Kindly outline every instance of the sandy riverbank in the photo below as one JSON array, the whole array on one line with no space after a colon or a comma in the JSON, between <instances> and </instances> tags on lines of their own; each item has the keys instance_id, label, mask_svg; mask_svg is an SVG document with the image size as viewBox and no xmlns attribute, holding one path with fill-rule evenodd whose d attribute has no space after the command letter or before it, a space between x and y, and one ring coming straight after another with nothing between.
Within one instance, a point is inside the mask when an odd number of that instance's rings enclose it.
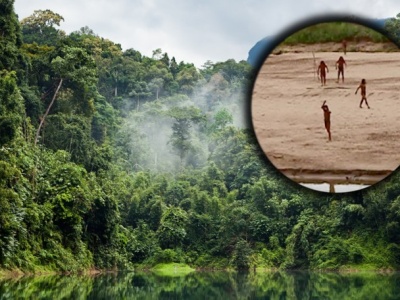
<instances>
[{"instance_id":1,"label":"sandy riverbank","mask_svg":"<svg viewBox=\"0 0 400 300\"><path fill-rule=\"evenodd\" d=\"M347 63L344 83L337 83L336 61L342 53L334 52L315 52L315 63L323 60L328 64L327 85L322 87L315 73L314 57L312 51L284 53L278 55L270 55L259 72L254 87L251 107L253 124L259 143L269 159L278 169L305 170L309 173L313 172L342 170L347 171L361 170L375 172L394 171L400 164L400 101L399 97L400 87L400 52L387 53L381 52L350 52L344 57ZM332 141L328 143L328 137L324 127L323 113L320 106L325 99L332 113L331 120ZM367 97L371 109L359 108L360 90L356 96L354 93L362 78L367 80Z\"/></svg>"}]
</instances>

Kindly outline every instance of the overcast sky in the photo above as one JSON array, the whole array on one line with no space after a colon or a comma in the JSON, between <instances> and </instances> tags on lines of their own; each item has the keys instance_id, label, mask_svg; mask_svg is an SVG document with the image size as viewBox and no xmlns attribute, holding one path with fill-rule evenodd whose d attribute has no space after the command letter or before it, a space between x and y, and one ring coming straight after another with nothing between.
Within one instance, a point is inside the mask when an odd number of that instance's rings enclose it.
<instances>
[{"instance_id":1,"label":"overcast sky","mask_svg":"<svg viewBox=\"0 0 400 300\"><path fill-rule=\"evenodd\" d=\"M362 17L378 18L395 17L400 11L400 0L394 0L250 0L244 1L224 0L40 0L15 0L15 10L20 20L30 15L36 10L42 10L49 9L63 16L65 20L61 25L61 29L68 33L78 30L82 27L87 26L93 30L96 34L120 44L124 50L131 48L140 51L143 55L151 56L153 50L159 48L168 53L170 57L175 56L176 60L193 63L198 67L208 60L214 62L225 61L232 58L238 61L247 59L248 52L255 43L264 37L278 34L290 27L309 18L329 13L350 13Z\"/></svg>"}]
</instances>

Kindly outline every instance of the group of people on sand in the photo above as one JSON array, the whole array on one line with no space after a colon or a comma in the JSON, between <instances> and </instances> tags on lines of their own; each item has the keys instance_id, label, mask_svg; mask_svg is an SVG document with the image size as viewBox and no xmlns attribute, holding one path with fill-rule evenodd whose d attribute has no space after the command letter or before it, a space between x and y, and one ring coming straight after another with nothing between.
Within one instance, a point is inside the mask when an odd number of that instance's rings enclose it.
<instances>
[{"instance_id":1,"label":"group of people on sand","mask_svg":"<svg viewBox=\"0 0 400 300\"><path fill-rule=\"evenodd\" d=\"M331 112L325 100L321 107L324 113L324 119L325 127L328 133L329 142L331 140L330 121L330 116ZM361 101L359 106L361 109L364 100L369 110L370 107L367 101L366 94L366 80L362 79L360 84L357 88L355 92L356 95L359 89L361 89ZM319 66L317 70L317 74L319 74L321 81L321 85L326 85L326 72L329 72L328 66L326 65L324 61L321 61ZM341 55L335 65L335 66L338 71L338 77L337 82L339 82L340 74L342 78L342 84L344 81L344 66L347 66L346 62ZM344 44L344 52L346 55L346 44Z\"/></svg>"},{"instance_id":2,"label":"group of people on sand","mask_svg":"<svg viewBox=\"0 0 400 300\"><path fill-rule=\"evenodd\" d=\"M330 142L331 140L330 123L330 116L331 112L329 109L328 105L326 104L326 100L325 100L322 105L321 107L324 113L324 117L325 127L328 133L328 136ZM356 95L359 89L361 89L361 97L360 108L362 108L362 104L364 100L369 110L370 106L368 104L366 97L366 80L364 79L362 79L360 84L357 88L355 92Z\"/></svg>"},{"instance_id":3,"label":"group of people on sand","mask_svg":"<svg viewBox=\"0 0 400 300\"><path fill-rule=\"evenodd\" d=\"M320 78L321 82L321 86L327 85L326 84L326 73L330 71L329 70L328 67L324 61L321 61L319 65L317 70L317 74ZM344 83L344 67L347 66L346 62L343 57L344 56L340 56L338 60L339 61L336 61L335 67L338 71L337 80L337 82L339 82L340 74L342 78L342 83Z\"/></svg>"},{"instance_id":4,"label":"group of people on sand","mask_svg":"<svg viewBox=\"0 0 400 300\"><path fill-rule=\"evenodd\" d=\"M331 112L329 109L328 105L326 104L326 100L325 100L322 105L321 107L324 113L324 117L325 127L328 133L328 136L330 142L331 140L330 123L330 116ZM360 84L357 88L355 92L356 95L359 89L361 89L361 97L360 108L362 108L362 104L364 100L369 110L370 106L368 104L366 97L366 80L364 79L362 79Z\"/></svg>"}]
</instances>

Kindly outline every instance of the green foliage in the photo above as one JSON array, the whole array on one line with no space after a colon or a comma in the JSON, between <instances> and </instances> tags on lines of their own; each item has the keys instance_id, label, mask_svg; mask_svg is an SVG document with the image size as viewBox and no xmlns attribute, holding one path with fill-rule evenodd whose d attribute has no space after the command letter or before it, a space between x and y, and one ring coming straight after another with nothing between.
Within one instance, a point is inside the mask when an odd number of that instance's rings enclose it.
<instances>
[{"instance_id":1,"label":"green foliage","mask_svg":"<svg viewBox=\"0 0 400 300\"><path fill-rule=\"evenodd\" d=\"M261 244L260 249L256 249L258 253L258 262L257 259L254 263L254 266L264 266L270 268L278 268L283 262L285 258L285 249L280 246L279 240L277 236L271 236L269 239L268 247L265 247L265 244Z\"/></svg>"},{"instance_id":2,"label":"green foliage","mask_svg":"<svg viewBox=\"0 0 400 300\"><path fill-rule=\"evenodd\" d=\"M219 133L227 127L227 126L232 124L233 120L232 114L225 108L221 108L223 109L218 110L213 117L213 122L209 122L211 123L208 128L209 134L213 136L218 136Z\"/></svg>"},{"instance_id":3,"label":"green foliage","mask_svg":"<svg viewBox=\"0 0 400 300\"><path fill-rule=\"evenodd\" d=\"M398 14L397 14L395 18L391 18L386 21L384 25L384 29L392 40L399 46L400 44L400 13Z\"/></svg>"},{"instance_id":4,"label":"green foliage","mask_svg":"<svg viewBox=\"0 0 400 300\"><path fill-rule=\"evenodd\" d=\"M58 115L50 115L42 132L42 143L48 148L54 150L64 150L69 152L73 161L85 165L89 165L90 157L92 153L91 152L94 146L90 139L90 124L88 124L88 120L80 116L72 115L56 114Z\"/></svg>"},{"instance_id":5,"label":"green foliage","mask_svg":"<svg viewBox=\"0 0 400 300\"><path fill-rule=\"evenodd\" d=\"M234 251L233 252L233 256L232 261L233 259L233 264L237 269L242 270L248 270L250 266L250 261L251 249L247 241L240 239L235 245Z\"/></svg>"},{"instance_id":6,"label":"green foliage","mask_svg":"<svg viewBox=\"0 0 400 300\"><path fill-rule=\"evenodd\" d=\"M0 264L6 267L12 266L13 258L12 260L13 254L18 248L19 241L18 240L18 235L22 233L25 229L21 223L24 216L24 212L22 200L16 191L12 188L21 178L21 174L19 170L8 163L0 160L0 205L1 209L0 216Z\"/></svg>"},{"instance_id":7,"label":"green foliage","mask_svg":"<svg viewBox=\"0 0 400 300\"><path fill-rule=\"evenodd\" d=\"M191 139L192 134L190 129L193 125L204 121L204 116L199 109L193 106L188 107L173 107L168 111L167 115L174 118L175 122L172 126L172 134L170 140L170 142L182 161L187 156L189 152L195 150L193 145Z\"/></svg>"},{"instance_id":8,"label":"green foliage","mask_svg":"<svg viewBox=\"0 0 400 300\"><path fill-rule=\"evenodd\" d=\"M183 94L190 95L194 92L194 88L195 84L200 77L199 73L194 66L195 65L188 65L184 67L176 74L176 80L179 85L180 89L181 90Z\"/></svg>"},{"instance_id":9,"label":"green foliage","mask_svg":"<svg viewBox=\"0 0 400 300\"><path fill-rule=\"evenodd\" d=\"M159 228L156 233L160 244L162 248L172 248L177 246L181 246L185 239L187 234L185 227L187 222L187 213L183 210L179 208L175 208L169 207L164 212L161 219Z\"/></svg>"},{"instance_id":10,"label":"green foliage","mask_svg":"<svg viewBox=\"0 0 400 300\"><path fill-rule=\"evenodd\" d=\"M39 299L43 298L56 299L179 299L232 299L307 299L311 298L324 299L396 299L399 293L399 273L379 274L368 272L355 272L343 274L335 272L300 272L265 271L257 269L257 273L232 272L219 270L195 272L186 264L161 264L149 272L107 272L103 274L89 275L82 275L24 276L18 279L11 277L0 280L0 292L4 299Z\"/></svg>"},{"instance_id":11,"label":"green foliage","mask_svg":"<svg viewBox=\"0 0 400 300\"><path fill-rule=\"evenodd\" d=\"M177 277L186 276L194 271L194 269L187 265L186 264L174 263L165 264L161 263L152 268L152 272L160 276L169 277Z\"/></svg>"},{"instance_id":12,"label":"green foliage","mask_svg":"<svg viewBox=\"0 0 400 300\"><path fill-rule=\"evenodd\" d=\"M130 240L128 249L131 254L131 259L136 263L140 263L149 261L150 262L152 261L155 255L161 251L161 249L158 244L158 240L154 231L150 229L148 225L142 221L141 221L133 231L132 234L132 239Z\"/></svg>"},{"instance_id":13,"label":"green foliage","mask_svg":"<svg viewBox=\"0 0 400 300\"><path fill-rule=\"evenodd\" d=\"M76 83L82 86L90 86L96 82L94 61L92 57L88 55L84 49L77 47L73 47L65 46L60 48L58 52L56 57L51 61L51 68L59 77L63 78L67 78Z\"/></svg>"},{"instance_id":14,"label":"green foliage","mask_svg":"<svg viewBox=\"0 0 400 300\"><path fill-rule=\"evenodd\" d=\"M0 18L0 33L1 37L0 42L0 58L0 70L6 70L10 71L16 69L18 63L21 62L21 55L19 52L19 48L22 42L21 39L20 25L18 21L17 16L14 11L14 0L2 0L0 3L0 11L2 12Z\"/></svg>"},{"instance_id":15,"label":"green foliage","mask_svg":"<svg viewBox=\"0 0 400 300\"><path fill-rule=\"evenodd\" d=\"M306 44L321 43L332 42L339 43L343 40L360 42L358 41L384 42L388 42L388 39L380 33L372 29L358 24L346 22L329 22L325 23L322 23L308 27L297 32L285 39L284 44L290 45L302 43Z\"/></svg>"},{"instance_id":16,"label":"green foliage","mask_svg":"<svg viewBox=\"0 0 400 300\"><path fill-rule=\"evenodd\" d=\"M21 23L25 44L21 44L20 28L12 8L13 0L0 4L4 12L0 19L4 37L0 42L0 47L6 48L1 61L0 84L0 268L73 272L94 267L108 269L130 269L134 266L153 266L158 263L180 262L200 267L247 269L257 267L332 269L360 268L367 269L379 268L394 269L400 265L400 194L399 175L394 174L384 183L366 191L343 195L327 196L302 189L281 177L267 164L251 130L240 127L248 84L254 74L245 61L207 62L200 71L189 63L180 62L158 48L150 59L134 49L122 50L121 45L97 36L88 26L67 36L53 27L64 19L51 11L38 11ZM317 28L314 33L338 30L349 37L357 27L330 22ZM369 34L366 30L360 39Z\"/></svg>"},{"instance_id":17,"label":"green foliage","mask_svg":"<svg viewBox=\"0 0 400 300\"><path fill-rule=\"evenodd\" d=\"M56 45L57 41L65 35L65 33L54 28L54 25L60 26L60 22L65 20L62 16L47 9L48 10L35 10L33 14L29 17L25 18L21 21L23 37L24 42L29 44L36 43L40 45L44 44L49 45Z\"/></svg>"},{"instance_id":18,"label":"green foliage","mask_svg":"<svg viewBox=\"0 0 400 300\"><path fill-rule=\"evenodd\" d=\"M16 73L13 71L9 72L3 69L0 73L0 146L5 144L9 142L14 138L15 138L19 130L21 129L23 112L23 105L21 96L19 90L17 86L17 82Z\"/></svg>"},{"instance_id":19,"label":"green foliage","mask_svg":"<svg viewBox=\"0 0 400 300\"><path fill-rule=\"evenodd\" d=\"M182 261L182 257L179 256L177 252L172 249L164 249L155 253L155 254L152 259L152 260L154 264L171 263L176 262L180 262Z\"/></svg>"}]
</instances>

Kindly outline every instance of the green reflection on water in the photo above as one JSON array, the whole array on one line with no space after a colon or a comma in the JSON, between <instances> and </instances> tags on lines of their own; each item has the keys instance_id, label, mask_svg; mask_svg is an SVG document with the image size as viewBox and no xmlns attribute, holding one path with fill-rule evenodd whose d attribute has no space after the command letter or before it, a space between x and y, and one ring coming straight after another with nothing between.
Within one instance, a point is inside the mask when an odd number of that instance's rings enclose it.
<instances>
[{"instance_id":1,"label":"green reflection on water","mask_svg":"<svg viewBox=\"0 0 400 300\"><path fill-rule=\"evenodd\" d=\"M400 293L400 274L359 273L346 274L328 273L295 272L239 273L219 272L195 272L185 276L177 277L164 277L155 275L151 273L128 273L106 274L95 276L39 276L25 277L18 279L0 279L0 299L142 299L399 299Z\"/></svg>"}]
</instances>

